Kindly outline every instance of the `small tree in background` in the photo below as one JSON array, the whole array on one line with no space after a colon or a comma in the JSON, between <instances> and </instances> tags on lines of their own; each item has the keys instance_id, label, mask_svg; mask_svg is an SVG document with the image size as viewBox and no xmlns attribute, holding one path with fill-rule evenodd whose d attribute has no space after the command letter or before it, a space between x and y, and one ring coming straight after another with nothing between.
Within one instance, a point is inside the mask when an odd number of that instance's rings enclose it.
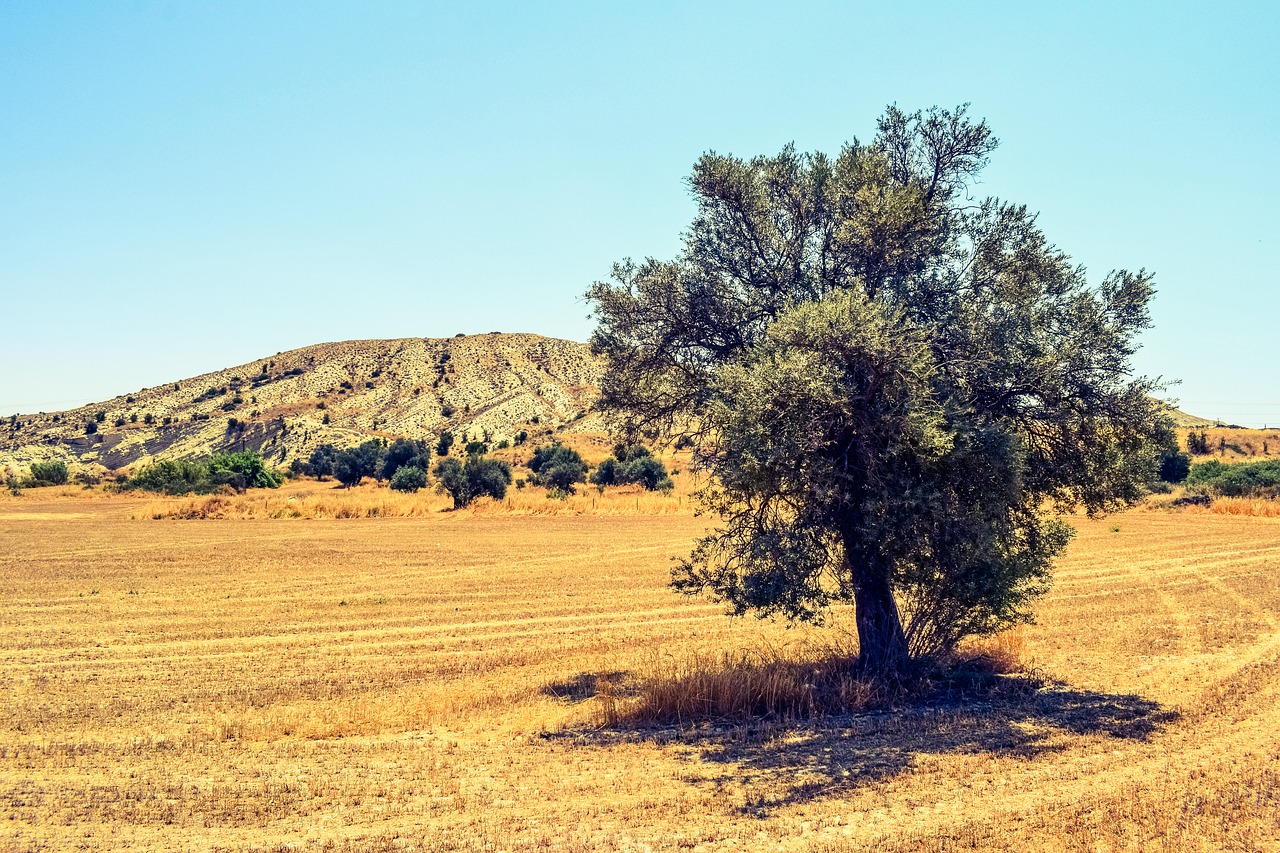
<instances>
[{"instance_id":1,"label":"small tree in background","mask_svg":"<svg viewBox=\"0 0 1280 853\"><path fill-rule=\"evenodd\" d=\"M416 465L405 465L398 468L390 479L390 487L394 490L404 492L415 492L427 486L428 480L426 472Z\"/></svg>"},{"instance_id":2,"label":"small tree in background","mask_svg":"<svg viewBox=\"0 0 1280 853\"><path fill-rule=\"evenodd\" d=\"M642 445L627 446L620 444L614 447L614 456L603 461L592 474L591 482L602 488L612 485L639 483L648 491L658 490L669 491L674 485L669 476L664 463Z\"/></svg>"},{"instance_id":3,"label":"small tree in background","mask_svg":"<svg viewBox=\"0 0 1280 853\"><path fill-rule=\"evenodd\" d=\"M308 474L322 480L334 474L334 463L340 450L330 443L326 443L317 446L310 455L304 471Z\"/></svg>"},{"instance_id":4,"label":"small tree in background","mask_svg":"<svg viewBox=\"0 0 1280 853\"><path fill-rule=\"evenodd\" d=\"M425 472L430 467L431 455L430 448L423 442L410 439L399 438L386 448L382 463L382 478L391 480L399 469L406 466L415 466Z\"/></svg>"},{"instance_id":5,"label":"small tree in background","mask_svg":"<svg viewBox=\"0 0 1280 853\"><path fill-rule=\"evenodd\" d=\"M471 455L464 464L455 458L446 458L437 463L435 470L438 488L453 497L455 509L463 508L479 497L488 496L499 500L505 497L506 489L512 480L510 465L503 461Z\"/></svg>"},{"instance_id":6,"label":"small tree in background","mask_svg":"<svg viewBox=\"0 0 1280 853\"><path fill-rule=\"evenodd\" d=\"M448 430L444 430L441 434L436 445L436 455L442 457L448 456L451 447L455 439L452 432Z\"/></svg>"},{"instance_id":7,"label":"small tree in background","mask_svg":"<svg viewBox=\"0 0 1280 853\"><path fill-rule=\"evenodd\" d=\"M548 489L570 494L575 491L575 484L586 481L586 465L577 451L563 445L556 443L539 447L535 451L527 467L534 472L534 482Z\"/></svg>"}]
</instances>

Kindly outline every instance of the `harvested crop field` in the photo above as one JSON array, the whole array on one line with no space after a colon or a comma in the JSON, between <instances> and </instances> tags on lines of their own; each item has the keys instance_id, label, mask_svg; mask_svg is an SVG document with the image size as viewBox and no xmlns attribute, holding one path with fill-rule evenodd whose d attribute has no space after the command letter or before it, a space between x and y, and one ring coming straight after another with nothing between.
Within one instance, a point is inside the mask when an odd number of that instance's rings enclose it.
<instances>
[{"instance_id":1,"label":"harvested crop field","mask_svg":"<svg viewBox=\"0 0 1280 853\"><path fill-rule=\"evenodd\" d=\"M1082 521L1037 621L1017 638L1038 690L1025 679L944 702L819 720L658 728L599 726L606 706L624 704L650 673L744 649L802 650L844 628L787 630L766 622L726 619L718 606L677 596L665 587L671 557L683 553L705 522L689 513L546 515L434 511L417 518L154 519L154 500L35 490L0 501L0 836L0 850L1025 850L1280 849L1280 518L1136 511L1098 522Z\"/></svg>"}]
</instances>

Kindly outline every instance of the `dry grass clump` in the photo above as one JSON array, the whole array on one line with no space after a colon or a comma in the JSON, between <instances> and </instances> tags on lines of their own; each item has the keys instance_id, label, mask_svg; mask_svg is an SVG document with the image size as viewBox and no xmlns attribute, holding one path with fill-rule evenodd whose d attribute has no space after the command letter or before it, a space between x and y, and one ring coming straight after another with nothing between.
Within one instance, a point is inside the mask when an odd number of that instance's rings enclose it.
<instances>
[{"instance_id":1,"label":"dry grass clump","mask_svg":"<svg viewBox=\"0 0 1280 853\"><path fill-rule=\"evenodd\" d=\"M1175 502L1186 493L1180 490L1169 494L1149 496L1144 503L1145 509L1195 514L1201 513L1259 518L1280 518L1280 500L1271 498L1229 497L1212 498L1207 506L1191 504L1181 505Z\"/></svg>"},{"instance_id":2,"label":"dry grass clump","mask_svg":"<svg viewBox=\"0 0 1280 853\"><path fill-rule=\"evenodd\" d=\"M886 697L868 682L859 680L853 675L854 656L829 653L812 659L771 648L726 652L696 653L679 659L669 656L655 657L641 673L634 698L618 695L609 679L597 681L597 695L600 700L600 723L610 726L677 724L755 719L789 720L862 710L883 702Z\"/></svg>"},{"instance_id":3,"label":"dry grass clump","mask_svg":"<svg viewBox=\"0 0 1280 853\"><path fill-rule=\"evenodd\" d=\"M1280 500L1259 498L1230 497L1216 499L1208 506L1208 511L1215 514L1227 515L1273 518L1280 517Z\"/></svg>"},{"instance_id":4,"label":"dry grass clump","mask_svg":"<svg viewBox=\"0 0 1280 853\"><path fill-rule=\"evenodd\" d=\"M451 507L451 501L432 492L400 493L385 489L373 490L355 489L314 494L282 495L255 493L242 496L210 496L152 502L133 514L133 518L194 520L201 519L351 519L424 517Z\"/></svg>"},{"instance_id":5,"label":"dry grass clump","mask_svg":"<svg viewBox=\"0 0 1280 853\"><path fill-rule=\"evenodd\" d=\"M990 673L1003 675L1024 671L1027 667L1027 646L1024 626L1020 625L1009 630L985 637L975 637L964 642L955 654L953 662L968 665L977 665Z\"/></svg>"},{"instance_id":6,"label":"dry grass clump","mask_svg":"<svg viewBox=\"0 0 1280 853\"><path fill-rule=\"evenodd\" d=\"M923 694L937 695L939 684L947 682L954 670L963 670L966 679L976 676L1005 675L1023 671L1027 645L1022 627L992 636L972 639L912 685L890 689L859 676L856 669L857 654L846 646L809 642L792 647L697 653L679 658L669 655L656 657L642 670L630 692L604 675L596 680L596 694L600 702L599 723L610 726L672 724L750 720L797 720L863 711Z\"/></svg>"}]
</instances>

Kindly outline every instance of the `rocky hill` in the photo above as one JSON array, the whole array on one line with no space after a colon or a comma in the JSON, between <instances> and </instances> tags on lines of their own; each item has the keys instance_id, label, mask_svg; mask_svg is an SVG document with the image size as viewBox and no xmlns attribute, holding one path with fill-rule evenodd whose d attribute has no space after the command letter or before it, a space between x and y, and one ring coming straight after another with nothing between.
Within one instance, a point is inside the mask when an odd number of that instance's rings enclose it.
<instances>
[{"instance_id":1,"label":"rocky hill","mask_svg":"<svg viewBox=\"0 0 1280 853\"><path fill-rule=\"evenodd\" d=\"M532 435L549 430L597 431L603 426L591 409L598 396L600 366L584 344L529 334L492 334L438 339L372 340L319 344L63 412L15 415L0 425L0 468L22 469L37 459L62 459L70 463L118 469L153 459L198 456L225 449L257 449L278 465L307 454L319 443L353 444L371 437L435 438L447 428L460 438L488 434L495 442L524 430Z\"/></svg>"}]
</instances>

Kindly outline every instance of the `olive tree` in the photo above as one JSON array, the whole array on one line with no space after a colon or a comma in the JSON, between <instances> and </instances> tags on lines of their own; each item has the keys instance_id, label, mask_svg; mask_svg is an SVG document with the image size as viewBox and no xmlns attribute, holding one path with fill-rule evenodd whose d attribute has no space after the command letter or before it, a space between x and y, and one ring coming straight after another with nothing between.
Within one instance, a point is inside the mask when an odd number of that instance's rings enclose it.
<instances>
[{"instance_id":1,"label":"olive tree","mask_svg":"<svg viewBox=\"0 0 1280 853\"><path fill-rule=\"evenodd\" d=\"M699 159L688 182L698 207L678 258L615 264L612 281L596 283L588 292L598 324L591 346L605 360L602 403L626 438L662 439L693 448L693 469L705 477L701 499L721 520L672 573L675 589L720 597L733 611L820 622L830 604L853 604L861 666L870 677L900 679L916 660L939 656L968 635L994 632L1031 618L1031 603L1048 588L1052 560L1067 545L1070 530L1057 515L1076 506L1099 515L1140 497L1170 432L1152 380L1133 376L1129 364L1154 289L1148 273L1114 272L1092 287L1083 269L1049 243L1026 208L995 199L973 200L968 190L997 144L986 125L958 109L907 113L890 107L870 143L850 142L835 157L794 151L748 160L710 153Z\"/></svg>"}]
</instances>

